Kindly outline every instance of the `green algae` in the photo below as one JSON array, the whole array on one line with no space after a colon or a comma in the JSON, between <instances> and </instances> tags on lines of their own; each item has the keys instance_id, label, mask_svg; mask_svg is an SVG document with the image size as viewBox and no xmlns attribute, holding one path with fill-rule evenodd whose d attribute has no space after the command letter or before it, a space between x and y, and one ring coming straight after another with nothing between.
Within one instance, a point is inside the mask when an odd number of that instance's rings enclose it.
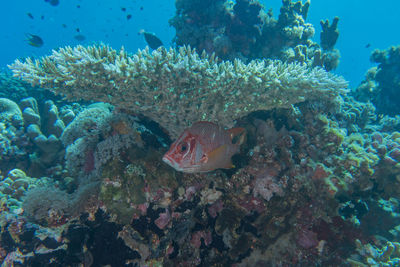
<instances>
[{"instance_id":1,"label":"green algae","mask_svg":"<svg viewBox=\"0 0 400 267\"><path fill-rule=\"evenodd\" d=\"M173 191L178 188L178 176L176 172L161 162L161 154L157 151L151 150L145 150L135 147L128 149L124 155L119 158L113 159L104 166L102 172L102 181L99 198L107 210L112 214L118 222L125 223L130 223L135 216L140 215L138 205L149 203L152 196L156 194L157 190L162 189L166 191Z\"/></svg>"}]
</instances>

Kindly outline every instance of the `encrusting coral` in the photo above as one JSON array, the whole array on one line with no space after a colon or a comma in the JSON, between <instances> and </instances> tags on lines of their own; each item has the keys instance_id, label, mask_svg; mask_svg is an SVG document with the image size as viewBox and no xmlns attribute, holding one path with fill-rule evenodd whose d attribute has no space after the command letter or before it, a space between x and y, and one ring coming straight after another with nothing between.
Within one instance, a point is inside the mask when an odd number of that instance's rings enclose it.
<instances>
[{"instance_id":1,"label":"encrusting coral","mask_svg":"<svg viewBox=\"0 0 400 267\"><path fill-rule=\"evenodd\" d=\"M227 127L232 126L234 121L254 111L286 107L307 100L332 100L339 94L346 91L347 83L344 79L327 72L320 68L312 68L296 63L287 64L280 61L260 60L246 64L239 60L232 62L221 61L213 55L209 56L204 52L201 56L189 47L168 50L160 48L150 53L148 49L140 50L134 55L129 55L123 50L117 51L107 46L102 45L86 47L80 46L62 48L39 60L28 59L24 62L17 60L10 66L16 76L32 84L47 88L72 100L82 99L108 102L118 107L140 113L157 122L175 138L184 128L197 121L202 120L214 121Z\"/></svg>"}]
</instances>

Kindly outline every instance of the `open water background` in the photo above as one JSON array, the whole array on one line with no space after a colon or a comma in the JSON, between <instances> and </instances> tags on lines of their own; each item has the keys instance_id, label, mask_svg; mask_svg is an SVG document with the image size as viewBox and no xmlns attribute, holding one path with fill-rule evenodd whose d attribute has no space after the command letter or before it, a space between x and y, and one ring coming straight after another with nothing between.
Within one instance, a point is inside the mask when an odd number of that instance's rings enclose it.
<instances>
[{"instance_id":1,"label":"open water background","mask_svg":"<svg viewBox=\"0 0 400 267\"><path fill-rule=\"evenodd\" d=\"M79 44L88 45L101 42L108 44L117 49L123 46L132 53L147 46L142 36L137 33L142 29L155 33L167 47L171 46L175 32L174 28L169 26L168 20L173 17L175 10L174 0L60 0L59 6L53 6L43 0L18 0L10 1L2 0L0 12L0 24L4 26L0 32L0 68L4 68L16 58L31 56L37 57L49 54L52 49L67 45L74 46ZM400 45L400 0L312 0L307 21L313 24L316 30L315 38L319 43L320 19L327 19L332 20L335 15L340 17L339 25L340 35L336 47L341 51L341 62L336 72L344 76L353 88L357 86L363 78L365 73L372 65L369 60L370 53L376 48L385 49L392 45ZM39 48L29 46L24 36L28 33L38 35L43 39L44 45ZM282 0L262 0L267 9L272 8L275 16L278 16ZM74 35L83 34L87 39L82 42L75 40ZM27 13L33 14L34 19L30 18ZM126 19L128 15L132 15L130 19ZM126 7L126 11L121 10Z\"/></svg>"}]
</instances>

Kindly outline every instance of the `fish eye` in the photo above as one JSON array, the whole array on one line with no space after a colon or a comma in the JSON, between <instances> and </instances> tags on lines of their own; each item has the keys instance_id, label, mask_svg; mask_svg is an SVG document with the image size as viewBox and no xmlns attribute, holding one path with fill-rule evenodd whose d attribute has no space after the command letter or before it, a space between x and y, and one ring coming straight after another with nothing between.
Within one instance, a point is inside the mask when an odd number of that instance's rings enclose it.
<instances>
[{"instance_id":1,"label":"fish eye","mask_svg":"<svg viewBox=\"0 0 400 267\"><path fill-rule=\"evenodd\" d=\"M180 145L180 152L185 152L188 148L187 144L182 142Z\"/></svg>"},{"instance_id":2,"label":"fish eye","mask_svg":"<svg viewBox=\"0 0 400 267\"><path fill-rule=\"evenodd\" d=\"M180 143L178 149L179 147L179 152L183 153L187 151L189 148L189 144L185 142L182 142Z\"/></svg>"}]
</instances>

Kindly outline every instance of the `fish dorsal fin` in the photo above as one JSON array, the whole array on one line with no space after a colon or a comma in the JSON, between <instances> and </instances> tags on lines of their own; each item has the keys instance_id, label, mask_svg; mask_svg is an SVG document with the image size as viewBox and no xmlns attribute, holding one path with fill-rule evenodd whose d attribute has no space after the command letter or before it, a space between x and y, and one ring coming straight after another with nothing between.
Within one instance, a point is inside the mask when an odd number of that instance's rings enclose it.
<instances>
[{"instance_id":1,"label":"fish dorsal fin","mask_svg":"<svg viewBox=\"0 0 400 267\"><path fill-rule=\"evenodd\" d=\"M235 127L237 128L232 128L226 131L229 133L232 143L232 144L239 145L239 146L243 144L245 142L246 138L246 132L245 128L239 127Z\"/></svg>"}]
</instances>

